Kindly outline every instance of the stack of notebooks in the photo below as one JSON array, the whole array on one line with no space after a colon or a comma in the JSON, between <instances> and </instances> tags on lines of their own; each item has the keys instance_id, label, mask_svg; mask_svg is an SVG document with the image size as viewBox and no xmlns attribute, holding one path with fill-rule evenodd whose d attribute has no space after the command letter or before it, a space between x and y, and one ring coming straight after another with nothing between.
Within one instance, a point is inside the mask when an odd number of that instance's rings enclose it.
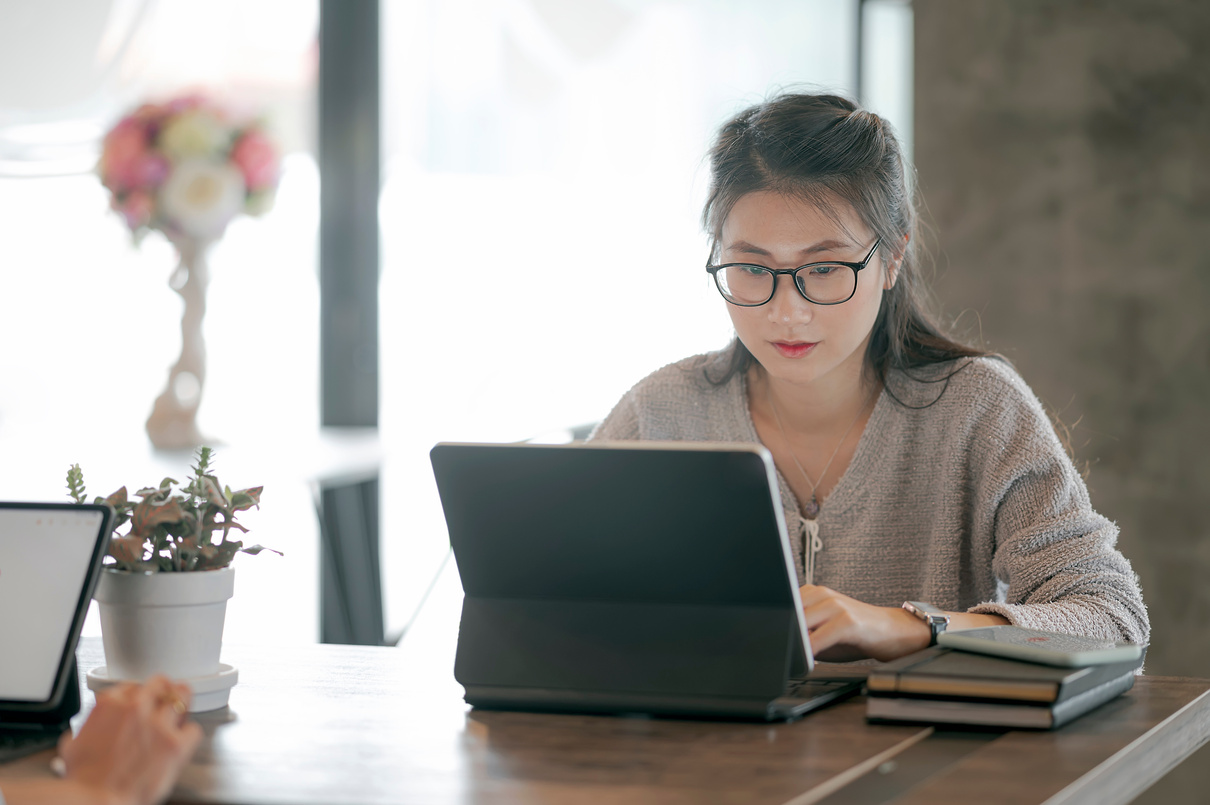
<instances>
[{"instance_id":1,"label":"stack of notebooks","mask_svg":"<svg viewBox=\"0 0 1210 805\"><path fill-rule=\"evenodd\" d=\"M868 719L875 721L901 721L996 726L1019 728L1054 729L1127 691L1133 685L1136 671L1143 663L1143 657L1113 663L1080 667L1059 667L935 646L878 668L868 676Z\"/></svg>"}]
</instances>

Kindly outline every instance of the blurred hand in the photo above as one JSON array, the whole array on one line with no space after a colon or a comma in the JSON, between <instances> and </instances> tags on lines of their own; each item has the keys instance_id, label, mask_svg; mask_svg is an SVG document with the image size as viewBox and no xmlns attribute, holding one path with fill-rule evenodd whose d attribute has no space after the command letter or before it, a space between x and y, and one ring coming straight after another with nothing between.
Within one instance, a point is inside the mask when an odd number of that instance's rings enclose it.
<instances>
[{"instance_id":1,"label":"blurred hand","mask_svg":"<svg viewBox=\"0 0 1210 805\"><path fill-rule=\"evenodd\" d=\"M97 793L98 801L115 805L150 805L166 798L179 774L196 750L203 736L201 726L187 719L191 692L187 685L175 684L162 676L155 676L142 685L124 684L99 694L95 706L76 737L68 733L60 740L59 751L65 763L67 780Z\"/></svg>"},{"instance_id":2,"label":"blurred hand","mask_svg":"<svg viewBox=\"0 0 1210 805\"><path fill-rule=\"evenodd\" d=\"M926 624L902 608L880 607L864 603L823 586L805 585L800 590L812 651L817 659L827 662L840 662L868 658L887 661L927 647L930 641L930 630Z\"/></svg>"}]
</instances>

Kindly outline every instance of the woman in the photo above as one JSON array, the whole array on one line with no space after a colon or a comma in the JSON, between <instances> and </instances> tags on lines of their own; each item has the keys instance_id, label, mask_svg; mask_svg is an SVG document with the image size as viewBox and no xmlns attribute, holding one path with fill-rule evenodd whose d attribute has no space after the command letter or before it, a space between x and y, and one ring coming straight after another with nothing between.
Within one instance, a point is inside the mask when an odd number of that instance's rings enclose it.
<instances>
[{"instance_id":1,"label":"woman","mask_svg":"<svg viewBox=\"0 0 1210 805\"><path fill-rule=\"evenodd\" d=\"M1036 398L1007 361L952 341L925 312L917 272L916 216L898 143L885 121L838 96L785 94L746 110L722 126L711 152L711 187L702 220L714 243L707 268L726 303L737 337L728 349L687 359L659 370L628 391L591 438L761 442L774 456L813 649L824 660L891 659L930 645L937 630L901 604L926 601L947 613L949 629L1006 624L1146 643L1150 628L1135 574L1115 547L1117 528L1092 510L1085 487Z\"/></svg>"},{"instance_id":2,"label":"woman","mask_svg":"<svg viewBox=\"0 0 1210 805\"><path fill-rule=\"evenodd\" d=\"M147 805L165 800L181 771L192 756L203 736L199 725L187 719L191 691L187 685L175 684L159 675L140 685L126 684L100 694L96 704L77 736L65 734L58 748L65 772L64 779L0 780L0 805Z\"/></svg>"}]
</instances>

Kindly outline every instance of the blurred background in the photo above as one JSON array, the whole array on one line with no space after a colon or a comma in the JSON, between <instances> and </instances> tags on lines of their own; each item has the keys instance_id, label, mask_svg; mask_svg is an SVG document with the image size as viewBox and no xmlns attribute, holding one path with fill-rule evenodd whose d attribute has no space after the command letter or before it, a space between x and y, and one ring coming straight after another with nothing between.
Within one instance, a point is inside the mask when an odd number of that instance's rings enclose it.
<instances>
[{"instance_id":1,"label":"blurred background","mask_svg":"<svg viewBox=\"0 0 1210 805\"><path fill-rule=\"evenodd\" d=\"M847 93L890 119L915 159L939 306L962 334L1008 356L1069 432L1097 508L1122 526L1120 546L1140 575L1154 626L1149 673L1210 676L1210 544L1201 505L1210 490L1206 410L1210 392L1210 259L1202 241L1210 223L1210 55L1210 6L1200 0L754 0L210 0L0 0L0 498L63 499L66 467L80 461L92 495L154 483L184 459L151 450L142 426L180 348L180 301L167 285L177 260L167 240L153 233L136 249L94 172L104 131L137 104L197 90L264 117L285 157L275 207L264 217L237 219L213 249L205 329L208 373L198 421L219 445L219 475L234 487L266 483L263 509L247 518L255 539L287 554L241 557L226 639L291 642L326 639L322 611L340 502L324 491L360 483L359 533L374 554L358 571L382 582L373 634L389 642L404 633L446 559L448 545L426 453L437 440L567 439L569 430L601 419L629 385L666 363L728 342L728 319L702 268L708 246L697 221L706 183L703 156L714 127L739 109L786 87ZM1189 801L1208 784L1205 749L1139 801ZM623 291L611 274L638 261L649 274L643 299Z\"/></svg>"}]
</instances>

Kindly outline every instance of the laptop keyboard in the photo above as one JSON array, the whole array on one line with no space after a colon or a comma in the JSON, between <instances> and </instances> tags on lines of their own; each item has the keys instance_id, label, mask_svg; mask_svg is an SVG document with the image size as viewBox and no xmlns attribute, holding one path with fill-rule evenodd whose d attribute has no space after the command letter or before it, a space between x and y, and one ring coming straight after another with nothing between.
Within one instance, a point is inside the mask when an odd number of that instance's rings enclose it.
<instances>
[{"instance_id":1,"label":"laptop keyboard","mask_svg":"<svg viewBox=\"0 0 1210 805\"><path fill-rule=\"evenodd\" d=\"M55 746L58 740L56 736L45 733L10 733L0 732L0 763L12 760Z\"/></svg>"}]
</instances>

